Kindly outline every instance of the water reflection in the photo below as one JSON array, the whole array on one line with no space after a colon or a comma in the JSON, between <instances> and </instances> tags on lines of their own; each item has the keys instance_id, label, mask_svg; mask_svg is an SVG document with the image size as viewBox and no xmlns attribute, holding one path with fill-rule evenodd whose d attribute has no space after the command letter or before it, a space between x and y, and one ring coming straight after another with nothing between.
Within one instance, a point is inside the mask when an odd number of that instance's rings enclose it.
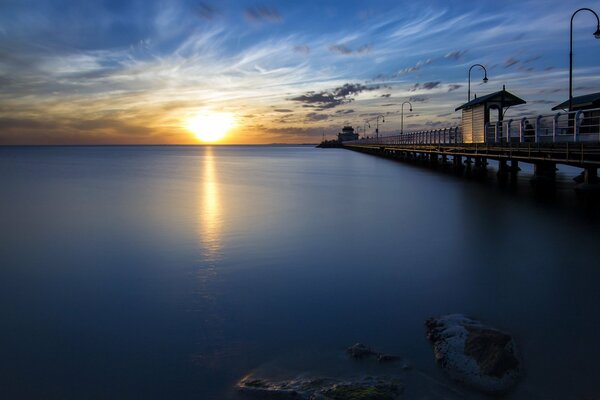
<instances>
[{"instance_id":1,"label":"water reflection","mask_svg":"<svg viewBox=\"0 0 600 400\"><path fill-rule=\"evenodd\" d=\"M221 254L222 216L222 210L216 164L213 147L207 147L204 151L201 167L202 169L199 192L200 196L198 213L199 217L198 225L199 233L199 238L202 249L203 258L207 263L211 264L218 260Z\"/></svg>"}]
</instances>

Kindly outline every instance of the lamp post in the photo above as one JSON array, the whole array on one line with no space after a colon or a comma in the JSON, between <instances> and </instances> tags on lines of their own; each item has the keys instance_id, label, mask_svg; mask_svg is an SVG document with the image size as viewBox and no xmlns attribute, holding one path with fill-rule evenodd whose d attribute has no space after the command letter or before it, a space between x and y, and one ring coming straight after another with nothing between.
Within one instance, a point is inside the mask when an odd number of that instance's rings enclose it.
<instances>
[{"instance_id":1,"label":"lamp post","mask_svg":"<svg viewBox=\"0 0 600 400\"><path fill-rule=\"evenodd\" d=\"M401 108L401 129L400 134L403 134L403 120L404 118L403 113L403 109L405 104L409 104L410 107L409 110L411 112L413 111L412 106L412 104L408 101L406 101L402 103Z\"/></svg>"},{"instance_id":2,"label":"lamp post","mask_svg":"<svg viewBox=\"0 0 600 400\"><path fill-rule=\"evenodd\" d=\"M366 136L366 127L368 126L370 129L370 125L368 121L365 121L364 125L363 126L363 136Z\"/></svg>"},{"instance_id":3,"label":"lamp post","mask_svg":"<svg viewBox=\"0 0 600 400\"><path fill-rule=\"evenodd\" d=\"M376 119L376 137L379 138L379 131L378 126L379 128L379 120L381 117L383 123L385 122L384 117L383 115L378 115Z\"/></svg>"},{"instance_id":4,"label":"lamp post","mask_svg":"<svg viewBox=\"0 0 600 400\"><path fill-rule=\"evenodd\" d=\"M596 17L597 21L597 29L594 34L595 39L600 39L600 18L596 12L589 8L580 8L572 14L570 22L570 51L569 56L570 60L569 73L569 111L572 111L572 103L573 95L572 91L573 69L573 22L575 15L581 11L588 11L592 13Z\"/></svg>"},{"instance_id":5,"label":"lamp post","mask_svg":"<svg viewBox=\"0 0 600 400\"><path fill-rule=\"evenodd\" d=\"M488 82L487 71L485 67L483 65L479 64L474 64L469 68L468 77L468 101L469 103L471 99L470 97L471 89L470 91L471 75L471 71L474 67L478 66L482 68L484 70L484 74L483 83L487 83Z\"/></svg>"}]
</instances>

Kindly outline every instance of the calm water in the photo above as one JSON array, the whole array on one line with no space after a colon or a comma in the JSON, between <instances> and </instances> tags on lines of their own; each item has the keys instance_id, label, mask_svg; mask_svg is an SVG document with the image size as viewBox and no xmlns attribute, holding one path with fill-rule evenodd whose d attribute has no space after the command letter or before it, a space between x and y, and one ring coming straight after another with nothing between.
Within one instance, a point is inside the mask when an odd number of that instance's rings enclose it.
<instances>
[{"instance_id":1,"label":"calm water","mask_svg":"<svg viewBox=\"0 0 600 400\"><path fill-rule=\"evenodd\" d=\"M429 316L457 312L466 313L515 334L524 358L526 376L509 398L590 398L599 394L600 266L598 259L600 223L571 204L571 184L561 192L559 204L536 201L530 192L525 170L517 195L493 183L482 183L344 150L321 150L305 147L50 147L46 148L0 148L0 318L0 384L3 399L91 399L238 399L232 385L247 372L261 368L286 373L351 369L340 350L358 341L409 359L415 369L442 381L446 378L435 367L430 346L424 338L423 322Z\"/></svg>"}]
</instances>

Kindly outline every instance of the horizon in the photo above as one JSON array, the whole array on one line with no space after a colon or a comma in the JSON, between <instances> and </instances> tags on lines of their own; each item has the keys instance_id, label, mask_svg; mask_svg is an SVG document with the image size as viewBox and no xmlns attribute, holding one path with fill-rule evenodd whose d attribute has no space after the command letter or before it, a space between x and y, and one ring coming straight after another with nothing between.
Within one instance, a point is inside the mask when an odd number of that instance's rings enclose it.
<instances>
[{"instance_id":1,"label":"horizon","mask_svg":"<svg viewBox=\"0 0 600 400\"><path fill-rule=\"evenodd\" d=\"M358 1L292 4L243 1L122 2L109 0L96 4L81 5L77 2L33 0L0 4L0 80L4 89L0 95L0 145L198 145L204 139L223 145L316 144L324 133L328 140L346 124L363 129L365 121L381 114L387 119L380 127L381 136L399 132L401 102L410 101L415 112L405 112L404 131L458 126L461 114L453 109L466 102L468 66L477 63L485 64L490 82L482 83L482 70L472 70L471 93L481 96L501 89L504 84L507 90L526 100L527 104L510 109L506 118L551 113L550 109L568 98L569 19L576 8L594 6L591 1L507 1L502 3L429 0L425 3L380 1L365 5ZM592 35L596 27L592 16L581 13L574 23L574 96L592 93L600 87L599 43ZM204 132L208 120L218 132Z\"/></svg>"}]
</instances>

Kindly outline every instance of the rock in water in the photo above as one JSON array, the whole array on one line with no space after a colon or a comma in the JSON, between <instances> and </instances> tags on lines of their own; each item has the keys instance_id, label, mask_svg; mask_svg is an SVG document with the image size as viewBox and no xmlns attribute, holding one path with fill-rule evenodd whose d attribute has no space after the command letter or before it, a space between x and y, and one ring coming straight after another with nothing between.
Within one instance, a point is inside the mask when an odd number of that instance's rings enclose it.
<instances>
[{"instance_id":1,"label":"rock in water","mask_svg":"<svg viewBox=\"0 0 600 400\"><path fill-rule=\"evenodd\" d=\"M372 356L377 356L378 354L371 349L365 345L361 343L357 343L352 346L347 348L346 351L352 358L357 359L361 359Z\"/></svg>"},{"instance_id":2,"label":"rock in water","mask_svg":"<svg viewBox=\"0 0 600 400\"><path fill-rule=\"evenodd\" d=\"M453 314L437 318L431 318L426 321L427 337L432 344L435 357L438 364L454 379L486 392L504 392L510 389L517 383L520 373L520 363L514 340L510 335L459 314Z\"/></svg>"},{"instance_id":3,"label":"rock in water","mask_svg":"<svg viewBox=\"0 0 600 400\"><path fill-rule=\"evenodd\" d=\"M315 399L330 400L394 400L399 399L403 391L403 386L395 380L382 379L370 377L365 377L349 380L341 380L329 378L304 378L300 377L295 379L274 381L267 379L258 379L252 376L247 376L238 383L238 389L247 394L254 395L261 400L266 397L276 399L294 399L311 400Z\"/></svg>"}]
</instances>

